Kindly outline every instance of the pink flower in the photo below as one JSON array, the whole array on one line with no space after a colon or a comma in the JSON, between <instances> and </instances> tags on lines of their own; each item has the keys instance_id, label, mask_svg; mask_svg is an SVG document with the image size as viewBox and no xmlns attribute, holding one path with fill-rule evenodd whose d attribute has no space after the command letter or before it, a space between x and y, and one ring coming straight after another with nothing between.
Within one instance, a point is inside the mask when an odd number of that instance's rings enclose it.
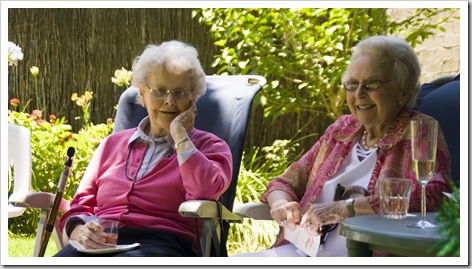
<instances>
[{"instance_id":1,"label":"pink flower","mask_svg":"<svg viewBox=\"0 0 472 269\"><path fill-rule=\"evenodd\" d=\"M54 125L55 124L56 116L54 114L50 114L49 118L50 120L51 125Z\"/></svg>"},{"instance_id":2,"label":"pink flower","mask_svg":"<svg viewBox=\"0 0 472 269\"><path fill-rule=\"evenodd\" d=\"M42 118L42 111L35 109L37 110L33 110L32 113L31 117L33 118L40 119Z\"/></svg>"},{"instance_id":3,"label":"pink flower","mask_svg":"<svg viewBox=\"0 0 472 269\"><path fill-rule=\"evenodd\" d=\"M17 98L14 98L10 99L10 104L13 106L17 106L19 103L19 99Z\"/></svg>"},{"instance_id":4,"label":"pink flower","mask_svg":"<svg viewBox=\"0 0 472 269\"><path fill-rule=\"evenodd\" d=\"M37 125L41 125L42 123L47 122L45 120L41 119L37 119L36 122Z\"/></svg>"}]
</instances>

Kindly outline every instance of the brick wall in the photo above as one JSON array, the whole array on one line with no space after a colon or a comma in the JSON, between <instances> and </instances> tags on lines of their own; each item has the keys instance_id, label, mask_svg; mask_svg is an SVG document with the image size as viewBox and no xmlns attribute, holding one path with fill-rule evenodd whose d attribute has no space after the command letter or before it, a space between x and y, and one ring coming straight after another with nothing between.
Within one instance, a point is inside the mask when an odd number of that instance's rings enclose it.
<instances>
[{"instance_id":1,"label":"brick wall","mask_svg":"<svg viewBox=\"0 0 472 269\"><path fill-rule=\"evenodd\" d=\"M430 37L422 44L417 45L415 48L420 61L422 74L420 78L421 83L427 82L439 77L455 73L460 73L460 25L459 20L454 19L452 22L445 23L441 26L445 27L445 32L440 31L436 31L436 34ZM389 14L394 18L401 18L406 16L410 13L414 12L415 9L390 9ZM453 16L459 16L459 9Z\"/></svg>"}]
</instances>

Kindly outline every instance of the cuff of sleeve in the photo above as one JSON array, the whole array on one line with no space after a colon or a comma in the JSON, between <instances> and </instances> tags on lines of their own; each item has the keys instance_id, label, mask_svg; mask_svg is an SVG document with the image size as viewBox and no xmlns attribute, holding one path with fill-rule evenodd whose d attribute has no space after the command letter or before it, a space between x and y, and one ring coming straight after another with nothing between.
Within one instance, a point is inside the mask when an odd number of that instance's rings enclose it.
<instances>
[{"instance_id":1,"label":"cuff of sleeve","mask_svg":"<svg viewBox=\"0 0 472 269\"><path fill-rule=\"evenodd\" d=\"M267 200L267 196L272 192L276 190L283 191L287 193L292 199L294 201L299 202L300 200L297 196L295 192L290 186L290 185L281 179L277 178L269 182L266 191L262 194L261 198L261 202L268 202Z\"/></svg>"},{"instance_id":2,"label":"cuff of sleeve","mask_svg":"<svg viewBox=\"0 0 472 269\"><path fill-rule=\"evenodd\" d=\"M68 238L71 234L74 229L77 225L85 224L87 222L96 218L96 216L95 215L91 216L81 215L77 215L75 216L71 216L71 217L67 219L65 226L65 232Z\"/></svg>"},{"instance_id":3,"label":"cuff of sleeve","mask_svg":"<svg viewBox=\"0 0 472 269\"><path fill-rule=\"evenodd\" d=\"M182 152L177 156L179 164L180 165L181 165L196 152L197 152L197 148L196 150L195 148L190 150Z\"/></svg>"}]
</instances>

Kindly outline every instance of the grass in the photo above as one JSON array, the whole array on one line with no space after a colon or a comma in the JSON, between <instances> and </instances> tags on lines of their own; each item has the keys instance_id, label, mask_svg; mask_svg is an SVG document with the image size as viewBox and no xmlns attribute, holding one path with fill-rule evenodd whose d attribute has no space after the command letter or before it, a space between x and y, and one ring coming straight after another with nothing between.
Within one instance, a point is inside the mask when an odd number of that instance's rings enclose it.
<instances>
[{"instance_id":1,"label":"grass","mask_svg":"<svg viewBox=\"0 0 472 269\"><path fill-rule=\"evenodd\" d=\"M35 242L35 236L22 236L9 233L8 244L8 257L33 257L34 246ZM58 252L58 251L53 238L52 235L47 246L44 257L51 257Z\"/></svg>"}]
</instances>

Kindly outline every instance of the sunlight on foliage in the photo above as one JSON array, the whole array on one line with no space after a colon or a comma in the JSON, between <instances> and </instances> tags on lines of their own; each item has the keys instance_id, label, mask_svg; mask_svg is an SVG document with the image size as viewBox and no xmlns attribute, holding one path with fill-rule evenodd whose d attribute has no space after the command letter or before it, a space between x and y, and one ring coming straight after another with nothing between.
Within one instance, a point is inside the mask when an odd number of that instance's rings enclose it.
<instances>
[{"instance_id":1,"label":"sunlight on foliage","mask_svg":"<svg viewBox=\"0 0 472 269\"><path fill-rule=\"evenodd\" d=\"M69 147L74 147L76 151L71 169L71 173L68 179L64 195L64 199L71 200L78 186L88 164L90 159L101 140L111 133L113 126L112 120L102 124L87 123L76 133L74 133L70 124L68 124L65 118L51 114L47 120L43 118L43 114L41 110L33 109L30 114L26 112L30 103L29 101L23 106L18 98L12 98L10 101L11 108L8 112L8 122L28 128L31 132L32 170L32 187L33 191L56 193L57 187L57 183L63 170L63 164ZM9 219L9 231L14 233L30 235L35 233L39 216L39 210L27 209L23 215L13 219ZM86 103L79 103L84 105L89 104L92 99L91 92L87 97ZM9 195L13 192L11 188L12 182L9 187ZM88 114L88 109L83 112Z\"/></svg>"},{"instance_id":2,"label":"sunlight on foliage","mask_svg":"<svg viewBox=\"0 0 472 269\"><path fill-rule=\"evenodd\" d=\"M250 150L246 150L244 154L236 191L234 208L243 203L260 201L260 196L264 192L269 181L273 178L281 174L287 167L291 163L298 157L295 153L298 145L288 140L277 140L270 146L261 148L255 147ZM244 219L242 224L231 224L228 237L228 251L229 255L263 250L269 248L274 241L279 229L275 221L264 221L248 219Z\"/></svg>"},{"instance_id":3,"label":"sunlight on foliage","mask_svg":"<svg viewBox=\"0 0 472 269\"><path fill-rule=\"evenodd\" d=\"M434 246L439 249L438 256L447 257L460 257L460 189L454 185L452 194L444 200L439 209L436 218L437 224L440 228L441 233L445 238L441 240Z\"/></svg>"},{"instance_id":4,"label":"sunlight on foliage","mask_svg":"<svg viewBox=\"0 0 472 269\"><path fill-rule=\"evenodd\" d=\"M264 88L260 97L263 101L265 116L276 118L283 114L310 111L335 119L347 111L341 80L342 74L347 66L352 48L362 39L368 36L404 34L408 42L413 46L420 44L438 30L444 31L442 24L453 19L454 9L420 8L401 21L393 21L387 13L388 9L376 8L206 8L194 10L193 15L201 23L209 26L213 42L221 51L214 56L213 67L217 67L217 74L254 74L263 76L274 83L268 83Z\"/></svg>"}]
</instances>

